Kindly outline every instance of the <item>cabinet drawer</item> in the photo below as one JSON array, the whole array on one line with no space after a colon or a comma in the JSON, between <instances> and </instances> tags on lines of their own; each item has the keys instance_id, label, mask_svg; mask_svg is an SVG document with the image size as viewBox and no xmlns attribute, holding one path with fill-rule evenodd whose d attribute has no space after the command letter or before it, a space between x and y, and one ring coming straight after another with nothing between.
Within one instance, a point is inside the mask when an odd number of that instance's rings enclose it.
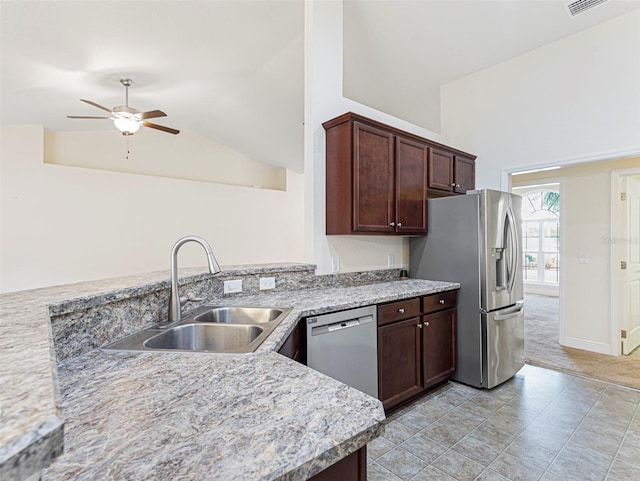
<instances>
[{"instance_id":1,"label":"cabinet drawer","mask_svg":"<svg viewBox=\"0 0 640 481\"><path fill-rule=\"evenodd\" d=\"M423 301L422 312L426 314L445 309L456 307L457 290L449 291L422 297Z\"/></svg>"},{"instance_id":2,"label":"cabinet drawer","mask_svg":"<svg viewBox=\"0 0 640 481\"><path fill-rule=\"evenodd\" d=\"M419 316L421 312L420 305L420 298L413 298L400 301L383 304L378 306L378 324L379 326L400 320L412 317Z\"/></svg>"}]
</instances>

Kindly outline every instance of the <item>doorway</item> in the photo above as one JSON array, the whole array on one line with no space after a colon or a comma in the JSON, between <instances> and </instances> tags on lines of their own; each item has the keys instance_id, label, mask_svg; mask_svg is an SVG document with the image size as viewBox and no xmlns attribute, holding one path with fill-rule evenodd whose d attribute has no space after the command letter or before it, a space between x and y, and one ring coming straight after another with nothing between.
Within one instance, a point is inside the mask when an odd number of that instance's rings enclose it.
<instances>
[{"instance_id":1,"label":"doorway","mask_svg":"<svg viewBox=\"0 0 640 481\"><path fill-rule=\"evenodd\" d=\"M529 354L528 358L536 357L530 353L538 353L539 357L543 357L549 346L559 346L561 337L560 316L560 268L562 260L561 255L561 180L532 182L513 184L511 191L522 197L522 242L523 276L525 300L525 349Z\"/></svg>"},{"instance_id":2,"label":"doorway","mask_svg":"<svg viewBox=\"0 0 640 481\"><path fill-rule=\"evenodd\" d=\"M640 302L629 296L626 304L618 298L623 295L618 280L621 275L620 262L625 260L628 268L636 263L628 260L640 256L636 251L622 255L625 247L638 247L640 233L628 227L626 233L619 230L621 181L620 176L640 176L640 157L625 158L579 163L526 172L507 172L503 184L506 189L560 182L560 231L558 316L550 314L556 306L538 306L531 300L525 302L525 362L554 369L570 371L587 377L620 384L640 389L640 347L633 350L630 355L622 355L620 310L626 305L631 314L639 309ZM548 321L548 335L534 337L527 329L527 320L534 316L557 322L558 327ZM628 278L632 294L639 285L634 278ZM626 329L628 336L635 329L632 321ZM640 214L628 213L635 220Z\"/></svg>"}]
</instances>

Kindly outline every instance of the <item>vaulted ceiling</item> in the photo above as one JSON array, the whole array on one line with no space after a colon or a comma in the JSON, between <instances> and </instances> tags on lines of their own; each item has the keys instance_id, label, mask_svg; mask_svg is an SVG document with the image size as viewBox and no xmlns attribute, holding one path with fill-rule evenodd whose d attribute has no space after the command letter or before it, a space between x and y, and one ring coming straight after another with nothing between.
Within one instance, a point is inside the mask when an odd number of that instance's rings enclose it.
<instances>
[{"instance_id":1,"label":"vaulted ceiling","mask_svg":"<svg viewBox=\"0 0 640 481\"><path fill-rule=\"evenodd\" d=\"M85 98L110 108L124 104L124 89L118 80L126 76L135 82L129 90L129 104L141 111L160 109L167 113L166 118L153 119L155 123L193 132L216 141L259 161L302 171L304 4L297 1L8 1L0 2L1 24L1 123L22 124L43 124L46 129L74 131L115 129L110 121L66 119L66 115L101 115L105 112L78 101Z\"/></svg>"},{"instance_id":2,"label":"vaulted ceiling","mask_svg":"<svg viewBox=\"0 0 640 481\"><path fill-rule=\"evenodd\" d=\"M225 145L259 161L302 171L304 88L304 4L303 0L211 1L4 1L0 2L1 79L0 92L0 119L3 124L43 124L48 131L114 129L108 122L66 119L66 115L102 115L101 111L79 101L81 97L109 107L124 104L124 91L118 79L129 76L135 82L129 93L129 104L142 111L160 108L169 115L156 123L191 131ZM612 0L572 19L565 11L565 1L547 0L456 1L448 0L346 0L344 7L345 96L437 132L440 128L439 85L448 82L640 7L639 0Z\"/></svg>"}]
</instances>

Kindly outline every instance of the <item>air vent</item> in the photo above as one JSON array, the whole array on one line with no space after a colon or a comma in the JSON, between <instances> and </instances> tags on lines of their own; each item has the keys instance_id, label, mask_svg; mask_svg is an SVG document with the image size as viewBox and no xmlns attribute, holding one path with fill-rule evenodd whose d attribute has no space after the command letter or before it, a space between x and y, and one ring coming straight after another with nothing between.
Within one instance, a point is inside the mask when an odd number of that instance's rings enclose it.
<instances>
[{"instance_id":1,"label":"air vent","mask_svg":"<svg viewBox=\"0 0 640 481\"><path fill-rule=\"evenodd\" d=\"M568 11L570 17L574 17L586 11L608 2L610 0L577 0L567 4L566 7Z\"/></svg>"}]
</instances>

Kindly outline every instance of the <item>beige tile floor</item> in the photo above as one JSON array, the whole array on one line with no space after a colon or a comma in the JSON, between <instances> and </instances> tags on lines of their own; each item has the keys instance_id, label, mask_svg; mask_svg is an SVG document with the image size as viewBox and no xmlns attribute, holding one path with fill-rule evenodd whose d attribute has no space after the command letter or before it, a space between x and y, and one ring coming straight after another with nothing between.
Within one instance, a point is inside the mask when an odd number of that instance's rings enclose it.
<instances>
[{"instance_id":1,"label":"beige tile floor","mask_svg":"<svg viewBox=\"0 0 640 481\"><path fill-rule=\"evenodd\" d=\"M512 380L490 391L476 389L452 382L437 391L390 416L387 421L385 434L368 445L368 481L436 481L537 481L640 481L640 391L527 365Z\"/></svg>"}]
</instances>

